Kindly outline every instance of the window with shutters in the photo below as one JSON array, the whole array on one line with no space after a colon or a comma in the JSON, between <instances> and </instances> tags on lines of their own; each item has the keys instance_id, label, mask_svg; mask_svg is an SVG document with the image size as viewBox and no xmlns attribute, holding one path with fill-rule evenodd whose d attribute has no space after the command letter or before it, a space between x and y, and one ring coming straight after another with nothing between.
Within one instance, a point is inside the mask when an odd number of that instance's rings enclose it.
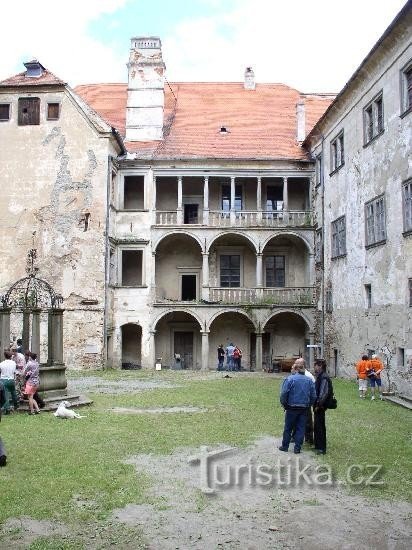
<instances>
[{"instance_id":1,"label":"window with shutters","mask_svg":"<svg viewBox=\"0 0 412 550\"><path fill-rule=\"evenodd\" d=\"M40 98L19 98L18 103L18 125L40 125Z\"/></svg>"},{"instance_id":2,"label":"window with shutters","mask_svg":"<svg viewBox=\"0 0 412 550\"><path fill-rule=\"evenodd\" d=\"M267 256L265 260L266 266L266 287L285 287L285 256Z\"/></svg>"},{"instance_id":3,"label":"window with shutters","mask_svg":"<svg viewBox=\"0 0 412 550\"><path fill-rule=\"evenodd\" d=\"M383 133L384 129L383 118L383 101L382 92L380 92L364 109L363 113L364 117L364 144L367 145L374 139Z\"/></svg>"},{"instance_id":4,"label":"window with shutters","mask_svg":"<svg viewBox=\"0 0 412 550\"><path fill-rule=\"evenodd\" d=\"M335 139L331 141L330 158L330 163L331 175L344 165L344 134L342 130Z\"/></svg>"},{"instance_id":5,"label":"window with shutters","mask_svg":"<svg viewBox=\"0 0 412 550\"><path fill-rule=\"evenodd\" d=\"M60 116L60 104L58 103L48 103L47 106L47 120L58 120Z\"/></svg>"},{"instance_id":6,"label":"window with shutters","mask_svg":"<svg viewBox=\"0 0 412 550\"><path fill-rule=\"evenodd\" d=\"M366 247L385 243L386 239L386 224L385 203L384 194L364 204L365 206L365 221L366 243Z\"/></svg>"},{"instance_id":7,"label":"window with shutters","mask_svg":"<svg viewBox=\"0 0 412 550\"><path fill-rule=\"evenodd\" d=\"M401 113L404 115L408 113L412 110L412 60L401 70Z\"/></svg>"},{"instance_id":8,"label":"window with shutters","mask_svg":"<svg viewBox=\"0 0 412 550\"><path fill-rule=\"evenodd\" d=\"M408 234L412 232L412 179L403 184L402 192L403 200L403 208L404 230L404 234Z\"/></svg>"},{"instance_id":9,"label":"window with shutters","mask_svg":"<svg viewBox=\"0 0 412 550\"><path fill-rule=\"evenodd\" d=\"M341 257L346 255L346 220L344 215L331 223L332 247L332 259Z\"/></svg>"},{"instance_id":10,"label":"window with shutters","mask_svg":"<svg viewBox=\"0 0 412 550\"><path fill-rule=\"evenodd\" d=\"M0 122L9 121L10 119L10 104L8 103L2 103L4 104L0 104Z\"/></svg>"}]
</instances>

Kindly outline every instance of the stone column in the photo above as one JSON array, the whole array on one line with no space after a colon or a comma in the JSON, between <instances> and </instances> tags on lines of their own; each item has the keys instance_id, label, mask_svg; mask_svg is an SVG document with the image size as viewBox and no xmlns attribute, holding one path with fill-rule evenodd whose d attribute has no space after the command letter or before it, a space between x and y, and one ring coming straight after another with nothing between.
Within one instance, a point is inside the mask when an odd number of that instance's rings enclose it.
<instances>
[{"instance_id":1,"label":"stone column","mask_svg":"<svg viewBox=\"0 0 412 550\"><path fill-rule=\"evenodd\" d=\"M156 300L156 252L152 252L151 271L151 287L153 302L157 301Z\"/></svg>"},{"instance_id":2,"label":"stone column","mask_svg":"<svg viewBox=\"0 0 412 550\"><path fill-rule=\"evenodd\" d=\"M257 204L257 209L258 213L257 214L257 219L259 225L262 219L262 196L261 181L261 177L257 177L257 198L256 196Z\"/></svg>"},{"instance_id":3,"label":"stone column","mask_svg":"<svg viewBox=\"0 0 412 550\"><path fill-rule=\"evenodd\" d=\"M235 177L231 177L231 186L230 207L230 221L231 225L235 225Z\"/></svg>"},{"instance_id":4,"label":"stone column","mask_svg":"<svg viewBox=\"0 0 412 550\"><path fill-rule=\"evenodd\" d=\"M23 327L22 331L23 349L25 350L29 350L30 348L30 315L31 311L28 309L24 309L23 312Z\"/></svg>"},{"instance_id":5,"label":"stone column","mask_svg":"<svg viewBox=\"0 0 412 550\"><path fill-rule=\"evenodd\" d=\"M256 256L256 286L258 287L262 287L263 285L263 270L262 272L263 265L263 254L261 253L257 253Z\"/></svg>"},{"instance_id":6,"label":"stone column","mask_svg":"<svg viewBox=\"0 0 412 550\"><path fill-rule=\"evenodd\" d=\"M155 337L156 331L152 329L149 333L149 339L148 360L148 367L154 369L155 367L156 360L155 349Z\"/></svg>"},{"instance_id":7,"label":"stone column","mask_svg":"<svg viewBox=\"0 0 412 550\"><path fill-rule=\"evenodd\" d=\"M48 316L48 366L59 365L63 364L63 309L49 309Z\"/></svg>"},{"instance_id":8,"label":"stone column","mask_svg":"<svg viewBox=\"0 0 412 550\"><path fill-rule=\"evenodd\" d=\"M285 212L288 211L288 179L287 177L283 177L283 209Z\"/></svg>"},{"instance_id":9,"label":"stone column","mask_svg":"<svg viewBox=\"0 0 412 550\"><path fill-rule=\"evenodd\" d=\"M257 332L256 335L256 368L255 366L256 371L261 371L263 366L262 361L262 333Z\"/></svg>"},{"instance_id":10,"label":"stone column","mask_svg":"<svg viewBox=\"0 0 412 550\"><path fill-rule=\"evenodd\" d=\"M4 349L9 347L10 343L10 314L11 308L0 308L0 352L1 362L4 358L3 353Z\"/></svg>"},{"instance_id":11,"label":"stone column","mask_svg":"<svg viewBox=\"0 0 412 550\"><path fill-rule=\"evenodd\" d=\"M157 201L156 194L157 188L156 177L157 176L153 175L152 182L152 215L153 225L155 225L157 221L157 214L156 199Z\"/></svg>"},{"instance_id":12,"label":"stone column","mask_svg":"<svg viewBox=\"0 0 412 550\"><path fill-rule=\"evenodd\" d=\"M207 331L201 331L202 337L202 347L201 352L202 356L201 361L201 369L204 370L208 370L209 366L209 332Z\"/></svg>"},{"instance_id":13,"label":"stone column","mask_svg":"<svg viewBox=\"0 0 412 550\"><path fill-rule=\"evenodd\" d=\"M203 210L203 225L209 226L209 177L205 175L204 179L204 183Z\"/></svg>"},{"instance_id":14,"label":"stone column","mask_svg":"<svg viewBox=\"0 0 412 550\"><path fill-rule=\"evenodd\" d=\"M183 191L182 178L180 175L178 178L178 195L177 200L178 198L177 211L177 224L180 225L183 223L183 212L182 208L183 196Z\"/></svg>"},{"instance_id":15,"label":"stone column","mask_svg":"<svg viewBox=\"0 0 412 550\"><path fill-rule=\"evenodd\" d=\"M30 350L37 354L38 360L40 364L40 321L41 309L32 309L32 326L31 345Z\"/></svg>"},{"instance_id":16,"label":"stone column","mask_svg":"<svg viewBox=\"0 0 412 550\"><path fill-rule=\"evenodd\" d=\"M314 284L316 274L315 273L315 254L311 253L308 253L308 286L313 286Z\"/></svg>"},{"instance_id":17,"label":"stone column","mask_svg":"<svg viewBox=\"0 0 412 550\"><path fill-rule=\"evenodd\" d=\"M209 253L202 253L202 299L207 300L209 300Z\"/></svg>"}]
</instances>

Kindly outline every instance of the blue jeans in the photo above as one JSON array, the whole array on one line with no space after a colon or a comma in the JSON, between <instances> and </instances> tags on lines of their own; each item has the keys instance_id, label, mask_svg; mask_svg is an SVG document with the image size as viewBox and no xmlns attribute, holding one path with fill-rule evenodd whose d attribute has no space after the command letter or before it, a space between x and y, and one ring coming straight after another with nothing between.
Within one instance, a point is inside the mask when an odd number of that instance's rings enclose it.
<instances>
[{"instance_id":1,"label":"blue jeans","mask_svg":"<svg viewBox=\"0 0 412 550\"><path fill-rule=\"evenodd\" d=\"M14 408L16 411L17 409L19 404L16 391L15 383L14 379L2 379L2 383L6 392L6 401L4 405L4 409L6 412L10 410L10 397L13 402Z\"/></svg>"},{"instance_id":2,"label":"blue jeans","mask_svg":"<svg viewBox=\"0 0 412 550\"><path fill-rule=\"evenodd\" d=\"M294 439L295 437L295 450L300 450L304 440L306 423L307 420L308 408L303 408L299 409L298 408L294 409L290 409L286 410L285 415L285 422L282 443L282 447L287 449L289 446L291 438L292 430L295 432Z\"/></svg>"},{"instance_id":3,"label":"blue jeans","mask_svg":"<svg viewBox=\"0 0 412 550\"><path fill-rule=\"evenodd\" d=\"M217 370L220 371L224 370L224 357L222 357L218 359L218 365Z\"/></svg>"}]
</instances>

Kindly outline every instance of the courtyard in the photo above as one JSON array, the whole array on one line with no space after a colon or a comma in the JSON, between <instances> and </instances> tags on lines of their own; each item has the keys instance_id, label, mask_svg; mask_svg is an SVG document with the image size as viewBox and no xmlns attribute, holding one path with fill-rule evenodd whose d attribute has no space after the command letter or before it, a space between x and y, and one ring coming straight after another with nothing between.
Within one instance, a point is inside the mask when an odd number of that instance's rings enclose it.
<instances>
[{"instance_id":1,"label":"courtyard","mask_svg":"<svg viewBox=\"0 0 412 550\"><path fill-rule=\"evenodd\" d=\"M1 470L0 548L56 549L109 548L193 549L238 548L372 548L405 549L411 547L410 523L412 518L410 411L386 402L359 400L355 381L334 380L339 409L327 412L328 432L328 454L319 459L307 446L299 457L277 451L283 427L283 412L278 400L282 376L263 373L226 373L191 371L105 371L69 372L69 391L87 393L93 400L93 405L79 410L84 417L77 420L60 420L47 411L34 417L16 413L3 419L0 432L8 450L8 466ZM214 451L216 458L208 460L207 480L201 457Z\"/></svg>"}]
</instances>

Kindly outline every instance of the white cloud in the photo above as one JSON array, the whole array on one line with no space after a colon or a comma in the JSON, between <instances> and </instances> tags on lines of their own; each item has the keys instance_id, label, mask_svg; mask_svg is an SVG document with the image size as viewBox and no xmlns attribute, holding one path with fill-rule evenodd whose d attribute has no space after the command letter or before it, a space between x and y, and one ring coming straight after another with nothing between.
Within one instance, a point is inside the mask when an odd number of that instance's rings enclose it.
<instances>
[{"instance_id":1,"label":"white cloud","mask_svg":"<svg viewBox=\"0 0 412 550\"><path fill-rule=\"evenodd\" d=\"M2 54L0 69L0 80L4 79L24 70L22 62L36 57L41 63L58 76L73 85L81 82L124 81L127 75L125 65L127 58L119 59L108 45L100 42L90 36L88 27L91 22L103 14L111 14L124 5L127 0L75 0L58 2L54 0L38 0L34 3L30 0L19 0L15 3L2 3L2 29L0 35L0 50ZM125 51L127 56L128 36L125 42Z\"/></svg>"},{"instance_id":2,"label":"white cloud","mask_svg":"<svg viewBox=\"0 0 412 550\"><path fill-rule=\"evenodd\" d=\"M337 91L343 86L403 5L403 0L391 0L377 5L375 0L348 0L344 3L338 0L238 0L234 9L223 14L184 21L171 31L163 40L164 59L168 68L168 79L172 81L186 80L227 81L242 81L245 67L250 65L254 68L257 81L282 82L304 91Z\"/></svg>"}]
</instances>

